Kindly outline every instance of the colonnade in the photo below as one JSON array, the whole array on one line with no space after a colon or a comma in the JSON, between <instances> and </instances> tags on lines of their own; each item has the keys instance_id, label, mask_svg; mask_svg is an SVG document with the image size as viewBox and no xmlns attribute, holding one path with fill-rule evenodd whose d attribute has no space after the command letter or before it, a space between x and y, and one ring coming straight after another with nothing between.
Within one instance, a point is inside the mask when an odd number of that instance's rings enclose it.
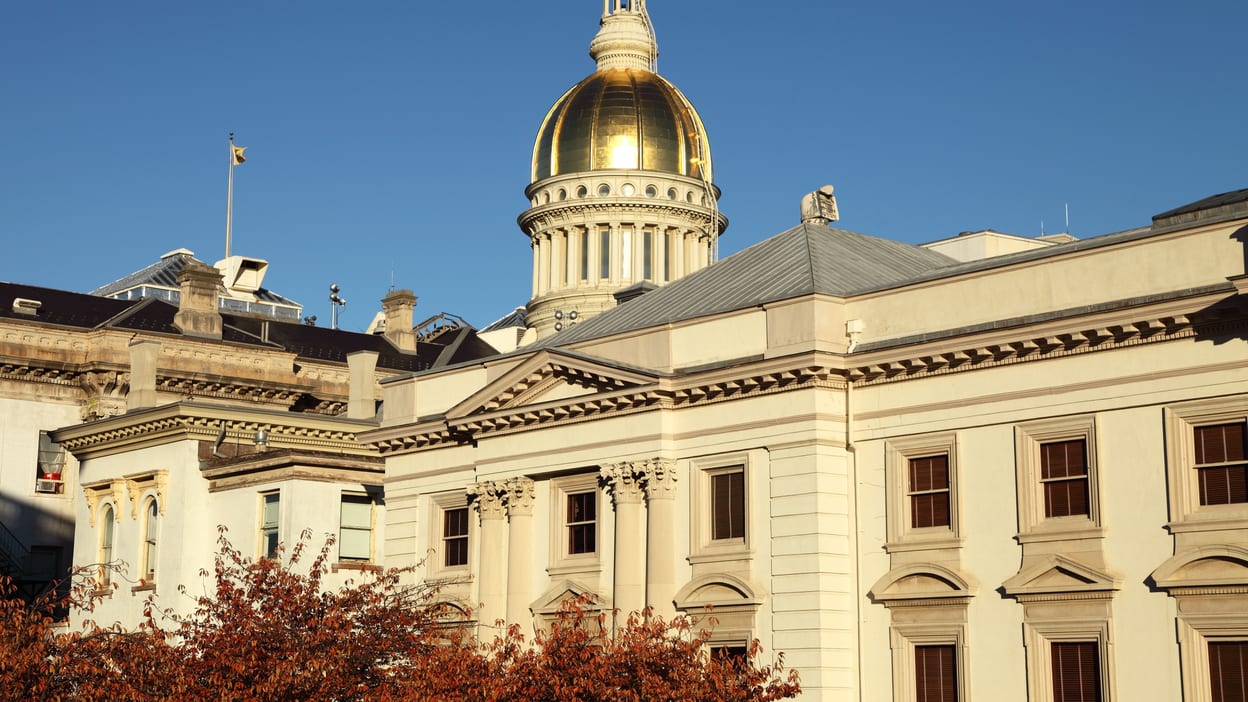
<instances>
[{"instance_id":1,"label":"colonnade","mask_svg":"<svg viewBox=\"0 0 1248 702\"><path fill-rule=\"evenodd\" d=\"M676 475L674 461L652 459L601 466L599 473L600 483L610 494L614 508L614 572L610 574L614 607L624 615L650 606L665 620L675 616L674 598L677 592L676 571ZM480 520L477 578L481 605L477 621L489 625L502 618L510 624L530 622L534 590L534 481L525 477L481 482L468 489ZM560 522L553 513L547 522L555 529ZM563 505L551 505L552 511L561 509ZM605 545L598 542L599 554Z\"/></svg>"},{"instance_id":2,"label":"colonnade","mask_svg":"<svg viewBox=\"0 0 1248 702\"><path fill-rule=\"evenodd\" d=\"M548 230L532 235L533 265L533 298L552 292L582 287L625 286L645 279L660 284L675 280L707 266L711 262L713 243L712 237L700 229L671 227L641 227L626 223L612 223L594 226L577 226Z\"/></svg>"}]
</instances>

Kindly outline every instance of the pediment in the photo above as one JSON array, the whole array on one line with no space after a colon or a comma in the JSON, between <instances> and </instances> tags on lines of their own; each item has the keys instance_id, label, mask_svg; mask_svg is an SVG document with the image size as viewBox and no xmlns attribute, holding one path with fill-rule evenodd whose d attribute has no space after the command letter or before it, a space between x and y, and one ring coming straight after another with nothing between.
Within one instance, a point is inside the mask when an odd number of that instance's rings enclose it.
<instances>
[{"instance_id":1,"label":"pediment","mask_svg":"<svg viewBox=\"0 0 1248 702\"><path fill-rule=\"evenodd\" d=\"M572 401L578 398L626 391L652 385L659 380L657 376L638 370L625 368L579 355L575 356L554 350L540 350L452 408L447 414L448 421L461 420L476 416Z\"/></svg>"},{"instance_id":2,"label":"pediment","mask_svg":"<svg viewBox=\"0 0 1248 702\"><path fill-rule=\"evenodd\" d=\"M761 589L748 580L729 574L715 574L694 579L679 590L674 598L674 602L677 608L683 610L711 607L721 609L743 605L753 606L762 603Z\"/></svg>"},{"instance_id":3,"label":"pediment","mask_svg":"<svg viewBox=\"0 0 1248 702\"><path fill-rule=\"evenodd\" d=\"M873 599L887 604L904 601L957 598L968 598L974 595L977 590L977 584L973 579L951 568L936 563L919 563L893 569L880 578L871 588L870 594Z\"/></svg>"},{"instance_id":4,"label":"pediment","mask_svg":"<svg viewBox=\"0 0 1248 702\"><path fill-rule=\"evenodd\" d=\"M1008 596L1020 596L1067 593L1107 592L1119 589L1122 582L1118 576L1061 555L1051 555L1040 559L1003 583L1003 589Z\"/></svg>"},{"instance_id":5,"label":"pediment","mask_svg":"<svg viewBox=\"0 0 1248 702\"><path fill-rule=\"evenodd\" d=\"M1153 572L1152 576L1158 587L1165 589L1201 587L1236 586L1248 586L1248 549L1233 545L1208 545L1178 553L1169 559Z\"/></svg>"},{"instance_id":6,"label":"pediment","mask_svg":"<svg viewBox=\"0 0 1248 702\"><path fill-rule=\"evenodd\" d=\"M537 614L553 615L558 613L568 604L579 600L592 603L589 608L598 609L601 605L601 599L596 592L587 586L573 580L564 579L556 582L533 602L530 606L531 611Z\"/></svg>"}]
</instances>

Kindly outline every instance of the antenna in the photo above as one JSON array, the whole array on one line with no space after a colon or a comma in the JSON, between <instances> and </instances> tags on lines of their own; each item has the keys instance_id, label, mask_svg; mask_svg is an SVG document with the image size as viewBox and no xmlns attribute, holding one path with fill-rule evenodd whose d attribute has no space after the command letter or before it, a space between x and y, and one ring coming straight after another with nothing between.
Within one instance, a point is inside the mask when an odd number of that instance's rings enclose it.
<instances>
[{"instance_id":1,"label":"antenna","mask_svg":"<svg viewBox=\"0 0 1248 702\"><path fill-rule=\"evenodd\" d=\"M1070 232L1070 224L1069 205L1067 202L1065 205L1065 232L1068 236Z\"/></svg>"},{"instance_id":2,"label":"antenna","mask_svg":"<svg viewBox=\"0 0 1248 702\"><path fill-rule=\"evenodd\" d=\"M329 298L331 302L331 329L338 329L338 325L339 311L340 307L345 307L346 303L346 299L339 296L340 288L337 284L330 284L330 294Z\"/></svg>"}]
</instances>

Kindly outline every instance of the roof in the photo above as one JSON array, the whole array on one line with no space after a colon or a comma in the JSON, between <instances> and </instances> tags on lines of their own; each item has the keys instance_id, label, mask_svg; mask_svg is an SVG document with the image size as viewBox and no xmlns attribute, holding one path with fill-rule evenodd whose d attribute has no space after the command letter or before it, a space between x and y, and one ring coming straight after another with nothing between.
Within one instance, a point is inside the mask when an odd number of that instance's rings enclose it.
<instances>
[{"instance_id":1,"label":"roof","mask_svg":"<svg viewBox=\"0 0 1248 702\"><path fill-rule=\"evenodd\" d=\"M1167 211L1154 216L1153 220L1156 225L1160 225L1218 217L1220 215L1232 215L1241 217L1248 213L1248 189L1242 189L1208 197Z\"/></svg>"},{"instance_id":2,"label":"roof","mask_svg":"<svg viewBox=\"0 0 1248 702\"><path fill-rule=\"evenodd\" d=\"M222 312L222 341L285 350L302 358L345 363L348 354L358 351L377 351L379 368L408 372L427 369L496 354L493 348L476 338L476 331L465 327L442 335L434 342L418 342L415 353L403 353L382 336L227 313ZM11 319L81 329L121 329L181 336L181 331L172 323L178 307L157 299L121 300L86 294L12 283L0 282L0 319ZM14 298L36 300L41 303L34 316L13 312Z\"/></svg>"},{"instance_id":3,"label":"roof","mask_svg":"<svg viewBox=\"0 0 1248 702\"><path fill-rule=\"evenodd\" d=\"M509 328L526 326L527 311L525 307L517 307L506 315L490 324L481 331L488 332Z\"/></svg>"},{"instance_id":4,"label":"roof","mask_svg":"<svg viewBox=\"0 0 1248 702\"><path fill-rule=\"evenodd\" d=\"M808 294L847 296L911 279L959 263L954 259L923 247L805 222L701 270L526 348L561 345L661 324L747 308Z\"/></svg>"},{"instance_id":5,"label":"roof","mask_svg":"<svg viewBox=\"0 0 1248 702\"><path fill-rule=\"evenodd\" d=\"M177 277L188 263L199 260L183 249L166 255L156 262L140 270L93 290L90 294L105 297L142 285L149 285L179 290ZM254 293L257 299L264 302L300 307L297 302L264 288L260 288Z\"/></svg>"}]
</instances>

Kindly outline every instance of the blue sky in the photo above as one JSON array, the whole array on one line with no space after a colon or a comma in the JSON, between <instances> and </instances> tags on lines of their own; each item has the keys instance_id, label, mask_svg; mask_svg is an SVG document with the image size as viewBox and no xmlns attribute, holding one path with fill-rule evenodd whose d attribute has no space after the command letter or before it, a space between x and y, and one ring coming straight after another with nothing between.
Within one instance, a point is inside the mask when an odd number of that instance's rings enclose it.
<instances>
[{"instance_id":1,"label":"blue sky","mask_svg":"<svg viewBox=\"0 0 1248 702\"><path fill-rule=\"evenodd\" d=\"M341 326L363 330L392 283L419 296L418 318L449 310L481 327L529 298L531 254L515 218L524 208L532 141L545 112L563 91L594 70L586 49L597 28L601 0L436 3L429 0L202 2L63 0L7 3L0 13L0 126L7 147L0 169L0 279L88 292L183 246L212 263L224 252L227 132L248 148L248 162L236 171L233 252L270 260L266 286L298 300L325 325L329 318L328 285L336 281L348 303ZM1244 91L1248 5L1243 0L1046 2L705 2L649 0L661 50L659 69L696 104L708 128L728 228L720 250L725 256L796 224L800 196L828 182L835 185L844 228L917 244L984 227L1031 236L1060 230L1069 203L1072 233L1080 238L1148 224L1151 215L1208 195L1248 187L1248 93Z\"/></svg>"}]
</instances>

